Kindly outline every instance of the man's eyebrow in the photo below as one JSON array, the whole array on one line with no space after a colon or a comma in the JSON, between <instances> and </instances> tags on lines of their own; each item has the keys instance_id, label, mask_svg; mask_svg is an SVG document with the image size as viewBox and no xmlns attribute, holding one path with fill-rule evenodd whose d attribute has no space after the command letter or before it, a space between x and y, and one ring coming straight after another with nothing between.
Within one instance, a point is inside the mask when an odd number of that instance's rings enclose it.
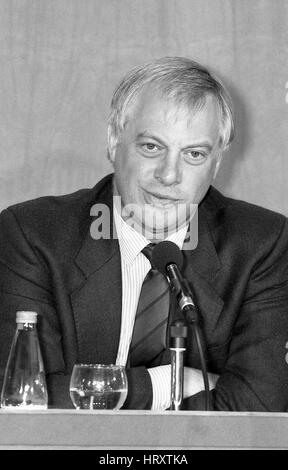
<instances>
[{"instance_id":1,"label":"man's eyebrow","mask_svg":"<svg viewBox=\"0 0 288 470\"><path fill-rule=\"evenodd\" d=\"M185 149L192 148L197 148L199 147L204 148L204 147L211 152L213 150L213 146L210 141L198 141L200 142L195 142L192 144L185 146Z\"/></svg>"},{"instance_id":2,"label":"man's eyebrow","mask_svg":"<svg viewBox=\"0 0 288 470\"><path fill-rule=\"evenodd\" d=\"M159 137L148 132L144 132L146 131L139 133L136 138L137 139L144 138L148 138L153 139L158 141L164 145L165 145L165 142Z\"/></svg>"}]
</instances>

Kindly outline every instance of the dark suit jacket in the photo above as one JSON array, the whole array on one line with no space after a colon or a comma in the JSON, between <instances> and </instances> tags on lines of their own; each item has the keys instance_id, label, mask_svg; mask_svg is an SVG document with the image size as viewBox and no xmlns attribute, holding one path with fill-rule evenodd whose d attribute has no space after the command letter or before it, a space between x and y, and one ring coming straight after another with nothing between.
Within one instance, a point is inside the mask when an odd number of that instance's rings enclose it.
<instances>
[{"instance_id":1,"label":"dark suit jacket","mask_svg":"<svg viewBox=\"0 0 288 470\"><path fill-rule=\"evenodd\" d=\"M96 202L112 205L111 176L107 176L92 189L82 190L70 195L58 197L46 197L16 205L3 211L0 217L0 345L1 387L4 369L15 328L15 314L17 310L35 310L40 314L38 328L47 377L50 407L73 407L69 395L69 380L74 363L115 363L117 353L121 322L121 274L119 246L117 240L94 240L90 234L91 219L90 208ZM223 197L218 191L211 187L199 209L199 243L195 250L185 253L184 273L191 285L200 313L201 323L207 345L207 371L221 375L211 397L214 410L285 411L288 403L288 366L285 359L288 336L288 229L285 217L262 208ZM152 389L149 374L144 366L128 369L129 392L125 408L150 408L152 400ZM188 366L200 368L197 349L190 328L185 362ZM184 401L187 409L204 409L204 391ZM151 366L170 362L168 349Z\"/></svg>"}]
</instances>

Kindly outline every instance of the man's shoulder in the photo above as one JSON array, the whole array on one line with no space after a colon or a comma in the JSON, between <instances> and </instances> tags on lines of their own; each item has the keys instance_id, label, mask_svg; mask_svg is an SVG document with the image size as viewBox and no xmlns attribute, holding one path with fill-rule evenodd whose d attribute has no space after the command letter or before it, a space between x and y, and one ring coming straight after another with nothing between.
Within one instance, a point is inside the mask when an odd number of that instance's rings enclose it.
<instances>
[{"instance_id":1,"label":"man's shoulder","mask_svg":"<svg viewBox=\"0 0 288 470\"><path fill-rule=\"evenodd\" d=\"M205 212L209 220L210 225L214 227L219 227L222 232L224 231L228 234L236 236L244 240L249 239L259 240L265 238L276 238L287 224L287 218L282 214L277 212L243 200L240 200L225 196L218 190L211 186L205 202Z\"/></svg>"},{"instance_id":2,"label":"man's shoulder","mask_svg":"<svg viewBox=\"0 0 288 470\"><path fill-rule=\"evenodd\" d=\"M90 207L97 199L108 187L111 187L111 175L109 175L100 180L93 188L84 188L68 194L55 196L52 195L44 196L15 204L6 209L12 212L18 217L35 217L37 214L40 218L52 215L69 214L75 213L79 214L83 213L83 209L87 206Z\"/></svg>"},{"instance_id":3,"label":"man's shoulder","mask_svg":"<svg viewBox=\"0 0 288 470\"><path fill-rule=\"evenodd\" d=\"M78 191L69 194L57 196L44 196L12 205L2 212L0 218L5 218L5 213L10 215L22 229L26 233L32 232L43 233L52 233L56 234L66 232L80 231L78 229L90 221L90 213L91 207L99 198L108 197L109 190L111 190L111 175L108 175L100 181L92 188L79 189Z\"/></svg>"}]
</instances>

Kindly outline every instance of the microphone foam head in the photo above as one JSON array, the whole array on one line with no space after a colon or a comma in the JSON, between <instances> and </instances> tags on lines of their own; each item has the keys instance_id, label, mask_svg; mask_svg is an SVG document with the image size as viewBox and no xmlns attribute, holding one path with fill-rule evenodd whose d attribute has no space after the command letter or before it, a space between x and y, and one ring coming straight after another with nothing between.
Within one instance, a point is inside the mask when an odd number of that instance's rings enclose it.
<instances>
[{"instance_id":1,"label":"microphone foam head","mask_svg":"<svg viewBox=\"0 0 288 470\"><path fill-rule=\"evenodd\" d=\"M183 263L183 255L181 251L178 246L174 243L169 241L164 241L157 244L154 248L152 254L152 260L153 266L155 266L162 274L166 275L166 269L167 265L172 264L176 264L181 271Z\"/></svg>"}]
</instances>

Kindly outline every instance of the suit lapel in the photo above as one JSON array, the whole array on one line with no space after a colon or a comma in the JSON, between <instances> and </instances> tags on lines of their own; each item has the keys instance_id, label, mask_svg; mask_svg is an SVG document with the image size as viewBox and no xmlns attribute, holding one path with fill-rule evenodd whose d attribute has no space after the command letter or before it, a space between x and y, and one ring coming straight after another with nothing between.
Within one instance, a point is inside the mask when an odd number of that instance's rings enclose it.
<instances>
[{"instance_id":1,"label":"suit lapel","mask_svg":"<svg viewBox=\"0 0 288 470\"><path fill-rule=\"evenodd\" d=\"M199 207L198 245L193 251L183 251L184 257L184 275L189 282L195 302L198 308L207 339L211 339L224 303L222 299L215 290L215 285L221 274L221 264L216 251L212 236L212 232L207 221L207 210L205 205Z\"/></svg>"},{"instance_id":2,"label":"suit lapel","mask_svg":"<svg viewBox=\"0 0 288 470\"><path fill-rule=\"evenodd\" d=\"M117 240L112 238L102 239L94 239L92 227L95 218L91 217L89 222L84 241L75 259L79 274L79 283L70 296L74 314L78 344L78 361L84 362L115 363L118 349L121 323L122 289L121 263L119 245ZM104 204L110 215L109 222L113 224L111 183L108 188L97 200L97 204Z\"/></svg>"}]
</instances>

